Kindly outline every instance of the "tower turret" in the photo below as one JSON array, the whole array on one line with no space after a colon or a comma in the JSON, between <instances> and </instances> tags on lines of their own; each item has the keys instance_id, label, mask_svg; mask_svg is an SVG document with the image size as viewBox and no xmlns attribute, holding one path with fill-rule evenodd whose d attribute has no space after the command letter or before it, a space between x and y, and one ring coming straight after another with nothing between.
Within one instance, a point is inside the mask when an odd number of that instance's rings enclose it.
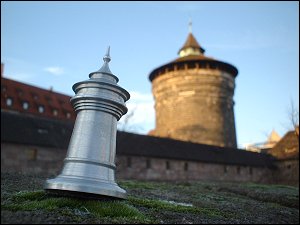
<instances>
[{"instance_id":1,"label":"tower turret","mask_svg":"<svg viewBox=\"0 0 300 225\"><path fill-rule=\"evenodd\" d=\"M182 48L178 51L178 53L180 57L184 57L190 55L203 55L203 54L205 51L199 44L194 36L193 37L192 30L192 22L190 22L189 25L189 33L186 41Z\"/></svg>"},{"instance_id":2,"label":"tower turret","mask_svg":"<svg viewBox=\"0 0 300 225\"><path fill-rule=\"evenodd\" d=\"M156 136L165 137L198 143L229 147L237 147L234 114L234 103L233 99L235 84L235 78L238 72L235 67L227 63L213 59L204 55L205 50L201 47L196 39L193 35L190 29L186 42L178 52L179 57L174 60L155 69L150 73L149 78L152 83L152 89L155 101L156 119L156 127L148 134Z\"/></svg>"}]
</instances>

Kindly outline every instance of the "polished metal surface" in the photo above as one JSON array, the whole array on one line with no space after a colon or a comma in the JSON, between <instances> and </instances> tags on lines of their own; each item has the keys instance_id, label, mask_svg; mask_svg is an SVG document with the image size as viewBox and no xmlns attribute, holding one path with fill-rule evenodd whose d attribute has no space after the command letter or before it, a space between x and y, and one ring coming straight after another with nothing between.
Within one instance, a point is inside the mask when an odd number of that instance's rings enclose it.
<instances>
[{"instance_id":1,"label":"polished metal surface","mask_svg":"<svg viewBox=\"0 0 300 225\"><path fill-rule=\"evenodd\" d=\"M115 168L116 142L117 122L127 111L125 103L130 97L129 93L118 85L117 86L118 78L110 71L108 63L111 61L109 53L109 47L107 52L103 59L105 64L97 71L89 74L90 79L74 84L73 89L75 96L71 98L71 102L77 115L67 154L62 171L56 178L47 180L43 189L50 191L67 191L79 193L87 193L118 198L126 198L126 191L120 188L115 181Z\"/></svg>"}]
</instances>

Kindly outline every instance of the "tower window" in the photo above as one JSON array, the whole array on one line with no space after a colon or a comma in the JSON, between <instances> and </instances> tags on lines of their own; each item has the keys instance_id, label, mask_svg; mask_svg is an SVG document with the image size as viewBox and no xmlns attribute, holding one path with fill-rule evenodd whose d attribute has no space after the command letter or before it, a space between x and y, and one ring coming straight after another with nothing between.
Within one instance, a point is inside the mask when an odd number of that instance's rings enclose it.
<instances>
[{"instance_id":1,"label":"tower window","mask_svg":"<svg viewBox=\"0 0 300 225\"><path fill-rule=\"evenodd\" d=\"M177 68L179 69L177 70L183 70L184 68L184 64L179 64Z\"/></svg>"},{"instance_id":2,"label":"tower window","mask_svg":"<svg viewBox=\"0 0 300 225\"><path fill-rule=\"evenodd\" d=\"M189 63L188 66L189 70L190 69L196 68L196 67L195 63Z\"/></svg>"}]
</instances>

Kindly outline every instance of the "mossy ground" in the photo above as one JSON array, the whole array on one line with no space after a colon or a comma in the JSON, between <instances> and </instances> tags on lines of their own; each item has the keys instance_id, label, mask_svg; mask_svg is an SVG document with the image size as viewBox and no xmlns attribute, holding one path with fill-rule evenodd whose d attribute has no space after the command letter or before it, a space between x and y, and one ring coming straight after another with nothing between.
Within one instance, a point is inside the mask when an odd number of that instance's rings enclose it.
<instances>
[{"instance_id":1,"label":"mossy ground","mask_svg":"<svg viewBox=\"0 0 300 225\"><path fill-rule=\"evenodd\" d=\"M295 187L279 185L266 185L250 183L208 182L155 182L133 181L119 181L118 184L127 191L128 196L126 200L103 201L54 196L42 191L42 185L45 180L44 178L29 177L18 175L18 182L25 181L25 186L14 186L9 180L12 175L2 174L1 192L1 223L94 223L113 223L117 224L132 223L138 224L163 223L175 224L192 223L231 223L244 224L255 223L274 223L278 224L289 223L299 224L299 188ZM31 187L29 183L35 184Z\"/></svg>"}]
</instances>

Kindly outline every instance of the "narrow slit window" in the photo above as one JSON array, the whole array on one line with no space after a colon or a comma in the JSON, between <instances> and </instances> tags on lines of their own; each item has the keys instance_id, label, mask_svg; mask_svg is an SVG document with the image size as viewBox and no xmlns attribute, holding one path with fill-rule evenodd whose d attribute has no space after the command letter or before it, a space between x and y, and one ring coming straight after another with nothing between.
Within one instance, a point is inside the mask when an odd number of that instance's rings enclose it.
<instances>
[{"instance_id":1,"label":"narrow slit window","mask_svg":"<svg viewBox=\"0 0 300 225\"><path fill-rule=\"evenodd\" d=\"M166 161L166 169L169 170L170 170L170 162L168 161Z\"/></svg>"},{"instance_id":2,"label":"narrow slit window","mask_svg":"<svg viewBox=\"0 0 300 225\"><path fill-rule=\"evenodd\" d=\"M151 168L151 161L152 160L148 159L146 161L146 168L149 169Z\"/></svg>"},{"instance_id":3,"label":"narrow slit window","mask_svg":"<svg viewBox=\"0 0 300 225\"><path fill-rule=\"evenodd\" d=\"M188 163L186 161L184 164L184 171L188 171Z\"/></svg>"},{"instance_id":4,"label":"narrow slit window","mask_svg":"<svg viewBox=\"0 0 300 225\"><path fill-rule=\"evenodd\" d=\"M127 167L130 168L132 167L132 162L131 157L127 157Z\"/></svg>"}]
</instances>

